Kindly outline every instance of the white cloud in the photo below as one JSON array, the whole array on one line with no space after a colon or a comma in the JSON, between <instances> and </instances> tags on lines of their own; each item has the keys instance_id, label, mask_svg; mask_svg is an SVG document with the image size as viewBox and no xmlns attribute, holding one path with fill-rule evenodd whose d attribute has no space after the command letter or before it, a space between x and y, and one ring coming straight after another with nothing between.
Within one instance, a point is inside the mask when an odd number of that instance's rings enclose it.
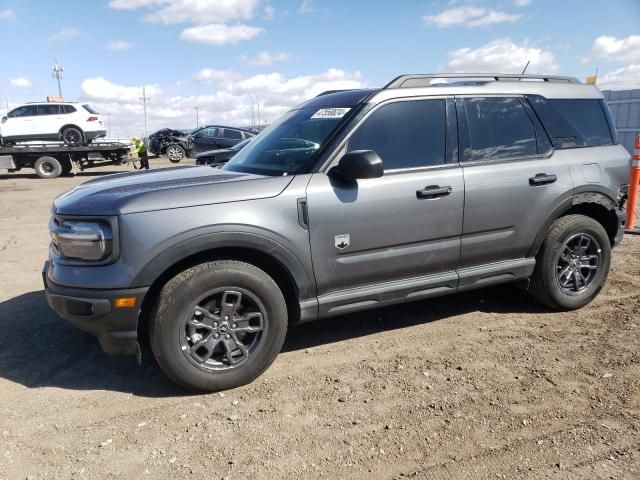
<instances>
[{"instance_id":1,"label":"white cloud","mask_svg":"<svg viewBox=\"0 0 640 480\"><path fill-rule=\"evenodd\" d=\"M230 80L237 77L234 71L228 70L219 70L208 68L204 68L195 74L193 78L196 82L209 85L210 84L224 80Z\"/></svg>"},{"instance_id":2,"label":"white cloud","mask_svg":"<svg viewBox=\"0 0 640 480\"><path fill-rule=\"evenodd\" d=\"M585 62L596 59L614 62L640 62L640 35L632 35L628 37L619 39L611 36L601 36L596 39L589 54L582 60Z\"/></svg>"},{"instance_id":3,"label":"white cloud","mask_svg":"<svg viewBox=\"0 0 640 480\"><path fill-rule=\"evenodd\" d=\"M449 60L445 69L455 72L479 72L520 73L527 63L531 62L526 73L543 73L547 74L556 72L559 68L556 60L552 53L532 46L525 42L519 45L514 43L509 38L505 38L492 41L476 49L464 48L452 51L448 53Z\"/></svg>"},{"instance_id":4,"label":"white cloud","mask_svg":"<svg viewBox=\"0 0 640 480\"><path fill-rule=\"evenodd\" d=\"M521 18L521 15L515 14L509 14L501 11L489 10L483 7L467 6L445 10L435 15L428 15L423 17L423 21L428 25L434 25L440 28L447 28L455 26L464 26L468 28L488 26L494 24L506 22L514 22Z\"/></svg>"},{"instance_id":5,"label":"white cloud","mask_svg":"<svg viewBox=\"0 0 640 480\"><path fill-rule=\"evenodd\" d=\"M118 103L137 102L142 95L142 87L120 85L109 81L102 77L86 78L81 84L81 88L84 96L89 99L114 102ZM146 95L151 98L161 96L162 90L156 85L145 85Z\"/></svg>"},{"instance_id":6,"label":"white cloud","mask_svg":"<svg viewBox=\"0 0 640 480\"><path fill-rule=\"evenodd\" d=\"M206 25L200 25L183 30L180 36L182 40L193 43L199 43L217 46L231 43L233 44L248 40L264 32L264 29L242 24L231 25L219 24L210 24Z\"/></svg>"},{"instance_id":7,"label":"white cloud","mask_svg":"<svg viewBox=\"0 0 640 480\"><path fill-rule=\"evenodd\" d=\"M27 88L32 86L32 82L27 78L25 77L16 77L18 78L11 79L10 82L11 86L21 88Z\"/></svg>"},{"instance_id":8,"label":"white cloud","mask_svg":"<svg viewBox=\"0 0 640 480\"><path fill-rule=\"evenodd\" d=\"M267 5L264 7L264 11L263 18L269 20L270 20L274 18L276 13L275 8L271 5Z\"/></svg>"},{"instance_id":9,"label":"white cloud","mask_svg":"<svg viewBox=\"0 0 640 480\"><path fill-rule=\"evenodd\" d=\"M75 28L64 28L59 31L51 35L48 39L48 43L59 43L67 41L77 37L80 35L80 31Z\"/></svg>"},{"instance_id":10,"label":"white cloud","mask_svg":"<svg viewBox=\"0 0 640 480\"><path fill-rule=\"evenodd\" d=\"M11 9L5 9L0 11L0 21L11 21L15 20L15 14L13 10Z\"/></svg>"},{"instance_id":11,"label":"white cloud","mask_svg":"<svg viewBox=\"0 0 640 480\"><path fill-rule=\"evenodd\" d=\"M117 41L109 41L105 48L109 50L120 51L128 50L134 46L130 43L126 42L126 41L119 40Z\"/></svg>"},{"instance_id":12,"label":"white cloud","mask_svg":"<svg viewBox=\"0 0 640 480\"><path fill-rule=\"evenodd\" d=\"M223 71L204 68L193 77L218 78L215 93L204 93L189 95L169 95L165 93L173 87L162 88L157 85L146 86L146 93L151 99L147 106L148 112L149 133L164 127L183 128L195 127L195 115L193 107L198 106L201 123L219 123L240 126L251 126L251 94L258 96L262 121L271 122L292 107L326 90L363 87L363 82L360 73L333 69L313 75L288 77L279 73L263 74L243 78L232 72L226 78ZM129 86L119 85L103 78L87 78L82 84L82 100L90 102L100 113L110 113L111 134L115 136L127 136L144 133L144 121L142 103L140 99L142 86Z\"/></svg>"},{"instance_id":13,"label":"white cloud","mask_svg":"<svg viewBox=\"0 0 640 480\"><path fill-rule=\"evenodd\" d=\"M245 56L242 57L242 60L246 63L251 66L265 66L272 65L273 63L285 61L289 59L290 55L285 52L272 52L268 50L264 50L252 58Z\"/></svg>"},{"instance_id":14,"label":"white cloud","mask_svg":"<svg viewBox=\"0 0 640 480\"><path fill-rule=\"evenodd\" d=\"M514 4L519 7L523 7L527 6L531 4L533 0L514 0Z\"/></svg>"},{"instance_id":15,"label":"white cloud","mask_svg":"<svg viewBox=\"0 0 640 480\"><path fill-rule=\"evenodd\" d=\"M312 1L313 0L303 0L298 9L298 12L303 14L307 14L314 13L315 11Z\"/></svg>"},{"instance_id":16,"label":"white cloud","mask_svg":"<svg viewBox=\"0 0 640 480\"><path fill-rule=\"evenodd\" d=\"M130 10L142 8L152 8L152 12L148 14L145 18L150 21L166 24L191 23L201 24L212 23L225 23L235 20L251 18L260 0L113 0L108 4L112 8Z\"/></svg>"},{"instance_id":17,"label":"white cloud","mask_svg":"<svg viewBox=\"0 0 640 480\"><path fill-rule=\"evenodd\" d=\"M640 63L637 64L633 63L629 65L608 73L598 78L597 85L602 90L609 89L613 90L628 89L636 89L640 88Z\"/></svg>"}]
</instances>

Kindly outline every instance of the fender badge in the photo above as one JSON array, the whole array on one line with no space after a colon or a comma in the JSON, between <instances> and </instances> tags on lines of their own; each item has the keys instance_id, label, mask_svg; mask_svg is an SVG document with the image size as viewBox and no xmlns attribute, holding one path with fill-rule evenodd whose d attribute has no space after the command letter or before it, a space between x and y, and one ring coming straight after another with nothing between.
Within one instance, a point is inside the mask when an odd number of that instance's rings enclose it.
<instances>
[{"instance_id":1,"label":"fender badge","mask_svg":"<svg viewBox=\"0 0 640 480\"><path fill-rule=\"evenodd\" d=\"M339 235L335 235L335 247L338 249L342 250L346 248L350 245L350 235L348 234L343 234Z\"/></svg>"}]
</instances>

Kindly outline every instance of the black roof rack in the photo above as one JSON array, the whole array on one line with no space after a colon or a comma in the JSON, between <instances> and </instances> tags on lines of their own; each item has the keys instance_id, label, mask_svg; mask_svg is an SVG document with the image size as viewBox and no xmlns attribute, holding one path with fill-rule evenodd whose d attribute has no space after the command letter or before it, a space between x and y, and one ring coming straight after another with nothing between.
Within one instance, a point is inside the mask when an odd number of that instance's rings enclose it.
<instances>
[{"instance_id":1,"label":"black roof rack","mask_svg":"<svg viewBox=\"0 0 640 480\"><path fill-rule=\"evenodd\" d=\"M316 96L317 97L319 97L330 94L343 92L347 91L351 91L353 89L337 89L335 90L328 90L321 93Z\"/></svg>"},{"instance_id":2,"label":"black roof rack","mask_svg":"<svg viewBox=\"0 0 640 480\"><path fill-rule=\"evenodd\" d=\"M580 84L579 80L573 77L563 76L516 74L486 73L434 73L432 74L406 74L397 77L385 86L384 89L395 88L405 88L430 86L433 79L485 79L488 81L512 81L533 80L547 82L563 83Z\"/></svg>"}]
</instances>

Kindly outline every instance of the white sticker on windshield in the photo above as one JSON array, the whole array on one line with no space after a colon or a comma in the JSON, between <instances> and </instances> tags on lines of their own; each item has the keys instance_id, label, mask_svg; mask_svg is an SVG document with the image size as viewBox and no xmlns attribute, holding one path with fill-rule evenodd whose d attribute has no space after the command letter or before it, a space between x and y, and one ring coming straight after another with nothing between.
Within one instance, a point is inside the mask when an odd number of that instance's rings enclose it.
<instances>
[{"instance_id":1,"label":"white sticker on windshield","mask_svg":"<svg viewBox=\"0 0 640 480\"><path fill-rule=\"evenodd\" d=\"M350 108L327 108L323 109L320 109L310 118L315 119L333 119L342 118L346 113L350 111Z\"/></svg>"}]
</instances>

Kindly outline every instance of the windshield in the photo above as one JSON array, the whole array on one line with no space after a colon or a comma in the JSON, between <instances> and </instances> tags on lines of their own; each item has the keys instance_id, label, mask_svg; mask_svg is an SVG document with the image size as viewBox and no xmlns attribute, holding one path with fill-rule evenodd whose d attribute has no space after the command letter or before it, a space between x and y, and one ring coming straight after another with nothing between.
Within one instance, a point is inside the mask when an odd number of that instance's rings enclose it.
<instances>
[{"instance_id":1,"label":"windshield","mask_svg":"<svg viewBox=\"0 0 640 480\"><path fill-rule=\"evenodd\" d=\"M333 132L343 120L350 108L307 108L289 112L255 138L224 166L224 170L275 176L294 174L304 171L311 163L315 154L324 144Z\"/></svg>"}]
</instances>

